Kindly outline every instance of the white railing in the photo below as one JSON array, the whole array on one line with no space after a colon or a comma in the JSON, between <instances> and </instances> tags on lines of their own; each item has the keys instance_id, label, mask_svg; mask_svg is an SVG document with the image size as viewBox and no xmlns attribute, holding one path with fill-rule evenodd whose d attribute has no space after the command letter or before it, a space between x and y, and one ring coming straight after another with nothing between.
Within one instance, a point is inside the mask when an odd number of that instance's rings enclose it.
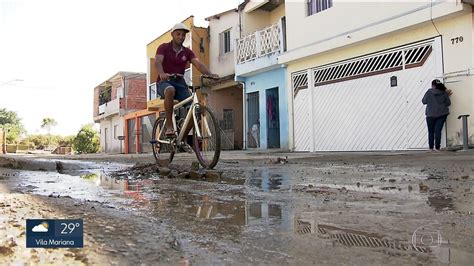
<instances>
[{"instance_id":1,"label":"white railing","mask_svg":"<svg viewBox=\"0 0 474 266\"><path fill-rule=\"evenodd\" d=\"M236 59L236 64L241 64L255 59L261 57L274 53L281 51L282 45L282 30L281 23L278 23L271 26L261 30L237 40Z\"/></svg>"},{"instance_id":2,"label":"white railing","mask_svg":"<svg viewBox=\"0 0 474 266\"><path fill-rule=\"evenodd\" d=\"M106 117L110 115L118 113L120 108L120 99L115 99L99 106L98 115L104 115L104 117Z\"/></svg>"},{"instance_id":3,"label":"white railing","mask_svg":"<svg viewBox=\"0 0 474 266\"><path fill-rule=\"evenodd\" d=\"M100 105L98 109L98 114L100 115L105 113L106 105L107 105L106 103L101 105Z\"/></svg>"}]
</instances>

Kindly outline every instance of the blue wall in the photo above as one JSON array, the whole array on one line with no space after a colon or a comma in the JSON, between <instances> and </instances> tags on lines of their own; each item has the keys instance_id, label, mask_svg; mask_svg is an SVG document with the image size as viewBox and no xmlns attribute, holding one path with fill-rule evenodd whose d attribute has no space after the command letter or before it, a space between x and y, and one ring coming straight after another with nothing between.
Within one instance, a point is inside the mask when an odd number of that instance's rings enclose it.
<instances>
[{"instance_id":1,"label":"blue wall","mask_svg":"<svg viewBox=\"0 0 474 266\"><path fill-rule=\"evenodd\" d=\"M288 109L288 99L286 87L286 68L279 68L274 70L269 71L245 78L239 77L240 80L245 82L245 93L259 92L260 128L260 149L267 149L267 124L266 101L266 90L277 87L279 92L279 108L280 130L280 149L289 149L289 132L288 124L289 126ZM246 123L247 125L247 118Z\"/></svg>"}]
</instances>

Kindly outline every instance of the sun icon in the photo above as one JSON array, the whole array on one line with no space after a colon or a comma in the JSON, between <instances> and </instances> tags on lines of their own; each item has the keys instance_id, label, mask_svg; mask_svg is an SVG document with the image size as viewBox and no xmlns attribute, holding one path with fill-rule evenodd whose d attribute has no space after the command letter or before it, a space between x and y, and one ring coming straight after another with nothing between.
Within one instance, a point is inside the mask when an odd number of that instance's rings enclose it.
<instances>
[{"instance_id":1,"label":"sun icon","mask_svg":"<svg viewBox=\"0 0 474 266\"><path fill-rule=\"evenodd\" d=\"M41 225L46 228L50 227L48 226L50 225L46 222L43 222Z\"/></svg>"}]
</instances>

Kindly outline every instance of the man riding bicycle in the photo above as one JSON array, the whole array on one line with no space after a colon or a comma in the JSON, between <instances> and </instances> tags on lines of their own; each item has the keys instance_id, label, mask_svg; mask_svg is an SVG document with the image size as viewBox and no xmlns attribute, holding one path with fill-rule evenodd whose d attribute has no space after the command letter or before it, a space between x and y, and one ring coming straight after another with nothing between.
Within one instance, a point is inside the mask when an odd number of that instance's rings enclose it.
<instances>
[{"instance_id":1,"label":"man riding bicycle","mask_svg":"<svg viewBox=\"0 0 474 266\"><path fill-rule=\"evenodd\" d=\"M209 69L197 58L192 50L183 46L183 43L189 30L183 23L177 23L172 29L172 42L161 44L156 51L155 63L158 73L157 84L157 92L164 100L164 104L166 117L165 132L166 136L172 136L176 134L173 127L172 119L174 100L182 101L191 96L191 94L185 81L183 76L188 63L192 63L203 74L213 76L214 78L218 78L218 76L211 73Z\"/></svg>"}]
</instances>

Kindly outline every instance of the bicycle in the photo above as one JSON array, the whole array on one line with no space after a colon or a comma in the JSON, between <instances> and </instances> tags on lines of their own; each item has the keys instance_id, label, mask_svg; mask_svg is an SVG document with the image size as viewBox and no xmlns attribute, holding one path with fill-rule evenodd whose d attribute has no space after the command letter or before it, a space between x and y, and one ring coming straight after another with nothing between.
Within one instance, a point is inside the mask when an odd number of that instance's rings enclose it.
<instances>
[{"instance_id":1,"label":"bicycle","mask_svg":"<svg viewBox=\"0 0 474 266\"><path fill-rule=\"evenodd\" d=\"M214 115L209 108L200 104L195 90L202 88L204 79L211 79L215 80L216 78L206 75L201 75L200 79L201 83L200 87L188 86L192 91L191 96L180 102L175 102L173 106L173 111L172 122L175 133L173 136L166 136L165 131L166 118L161 116L154 123L152 134L153 139L150 141L156 162L161 166L167 166L172 162L174 155L182 150L190 152L194 151L200 164L205 168L212 169L218 162L220 154L220 131ZM192 151L189 150L190 146L187 142L187 135L184 137L185 129L191 126L191 121L193 121L192 130ZM183 75L175 74L170 76L170 78L184 77ZM185 117L178 115L187 109ZM190 103L190 106L185 106Z\"/></svg>"}]
</instances>

